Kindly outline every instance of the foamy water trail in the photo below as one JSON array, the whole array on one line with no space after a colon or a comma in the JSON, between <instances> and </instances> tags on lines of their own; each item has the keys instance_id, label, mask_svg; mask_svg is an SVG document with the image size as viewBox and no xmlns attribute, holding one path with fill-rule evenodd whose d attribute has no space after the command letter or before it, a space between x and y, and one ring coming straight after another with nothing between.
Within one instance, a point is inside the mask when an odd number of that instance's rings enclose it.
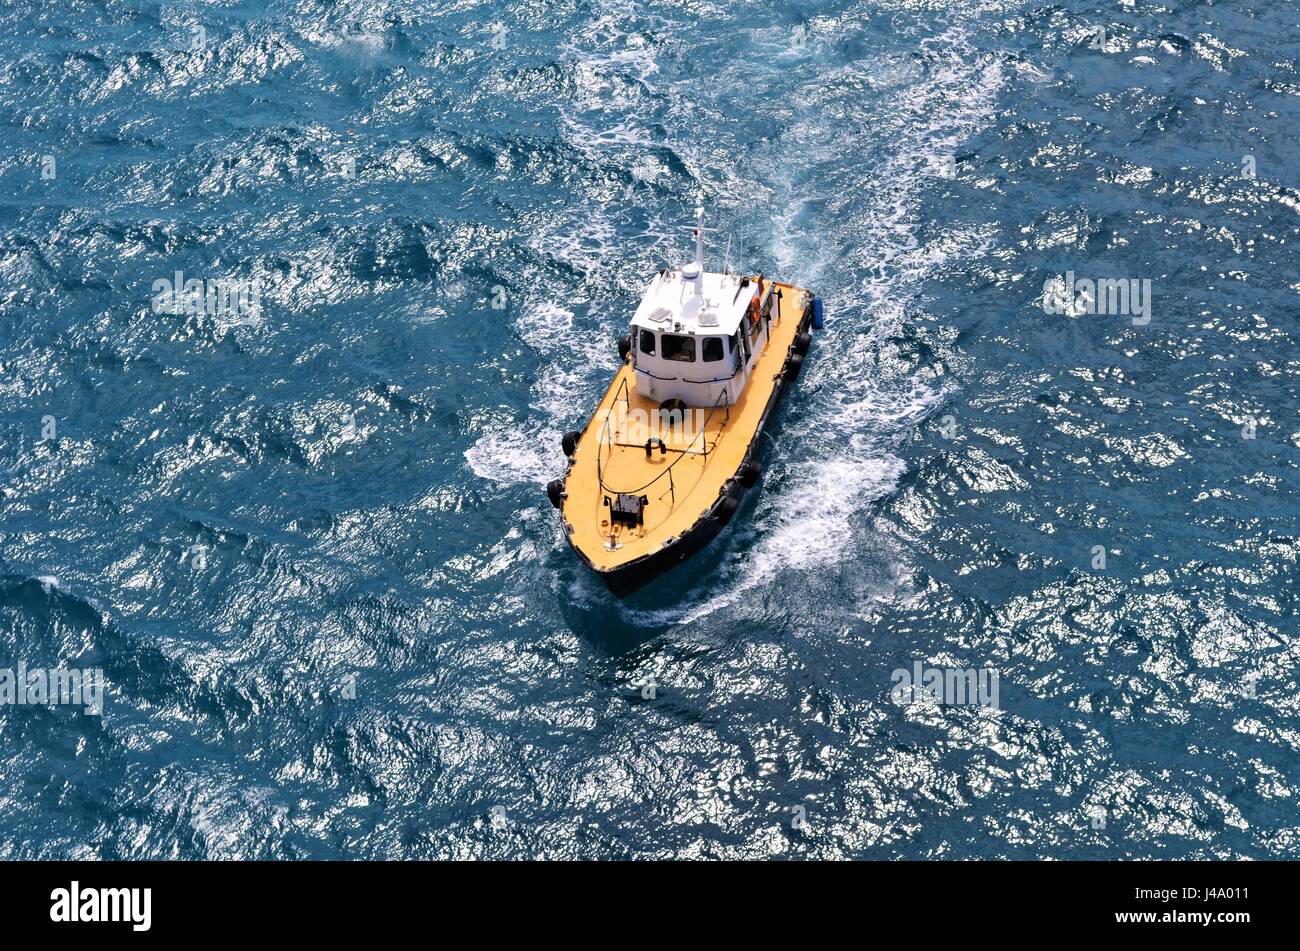
<instances>
[{"instance_id":1,"label":"foamy water trail","mask_svg":"<svg viewBox=\"0 0 1300 951\"><path fill-rule=\"evenodd\" d=\"M922 243L917 218L919 202L933 181L919 170L941 171L963 143L993 120L997 95L1005 79L1000 61L979 56L964 33L955 26L921 45L928 67L922 71L885 66L886 90L856 137L847 139L839 103L818 98L818 89L845 83L848 72L870 80L868 67L834 67L810 78L796 95L806 95L813 106L781 138L801 147L777 150L751 172L773 196L776 209L768 250L783 278L804 283L825 299L829 322L806 365L805 380L819 385L814 424L796 431L784 430L768 464L786 470L778 499L767 488L754 517L757 533L722 592L712 591L698 603L667 611L645 612L646 619L664 623L688 623L736 603L746 593L769 584L782 572L811 570L852 558L861 542L866 509L895 490L907 468L892 450L946 401L953 385L927 365L904 377L886 376L872 357L906 329L907 308L930 278L978 257L989 245L989 236L964 230L947 234L941 242ZM818 220L810 209L836 203L836 195L852 196L853 202ZM867 137L879 120L889 132L878 141ZM844 156L871 155L873 162L845 165ZM824 73L837 73L837 84Z\"/></svg>"},{"instance_id":2,"label":"foamy water trail","mask_svg":"<svg viewBox=\"0 0 1300 951\"><path fill-rule=\"evenodd\" d=\"M591 162L627 170L623 200L643 207L622 208L607 194L583 199L535 236L529 246L539 259L559 262L583 277L578 290L543 278L538 289L549 302L522 311L515 329L543 358L529 418L521 428L487 433L465 455L477 475L503 482L543 482L563 471L556 444L567 421L584 415L592 366L614 367L611 338L630 313L609 315L610 331L596 336L563 331L564 293L597 299L632 257L622 222L635 212L649 217L648 240L671 244L679 235L634 188L640 160L650 148L670 146L696 174L678 200L689 206L698 187L719 218L734 210L738 242L761 248L756 260L743 262L812 288L825 299L829 320L806 366L802 399L812 399L813 425L783 431L767 465L782 476L764 483L745 557L719 575L725 590L713 590L699 603L648 615L658 622L690 621L723 607L786 570L807 571L850 556L868 507L895 489L906 470L896 446L947 399L951 387L935 368L922 365L904 375L880 370L880 359L908 329L909 309L927 280L982 253L988 236L966 231L948 232L940 242L921 241L919 203L965 141L990 122L1004 77L1001 62L979 55L959 25L918 43L916 55L845 63L821 54L815 33L807 49L789 51L778 28L759 38L764 55L734 58L720 67L717 88L762 87L797 71L805 79L788 94L796 106L770 148L719 148L707 131L681 119L699 103L701 115L722 110L697 83L670 81L655 59L656 49L636 28L645 19L632 4L602 4L597 15L568 44L577 92L561 106L565 144ZM649 118L668 99L674 119L657 128ZM756 210L734 196L762 196L768 207Z\"/></svg>"}]
</instances>

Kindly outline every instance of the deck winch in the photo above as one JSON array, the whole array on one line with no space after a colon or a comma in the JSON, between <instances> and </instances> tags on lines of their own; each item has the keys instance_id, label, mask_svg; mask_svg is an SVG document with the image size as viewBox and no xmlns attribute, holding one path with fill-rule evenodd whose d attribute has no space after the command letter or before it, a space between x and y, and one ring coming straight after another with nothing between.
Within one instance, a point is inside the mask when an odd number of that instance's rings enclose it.
<instances>
[{"instance_id":1,"label":"deck winch","mask_svg":"<svg viewBox=\"0 0 1300 951\"><path fill-rule=\"evenodd\" d=\"M641 527L644 523L644 511L648 501L648 496L623 493L619 493L612 498L606 496L605 503L610 509L610 516L611 524L620 524L632 527Z\"/></svg>"}]
</instances>

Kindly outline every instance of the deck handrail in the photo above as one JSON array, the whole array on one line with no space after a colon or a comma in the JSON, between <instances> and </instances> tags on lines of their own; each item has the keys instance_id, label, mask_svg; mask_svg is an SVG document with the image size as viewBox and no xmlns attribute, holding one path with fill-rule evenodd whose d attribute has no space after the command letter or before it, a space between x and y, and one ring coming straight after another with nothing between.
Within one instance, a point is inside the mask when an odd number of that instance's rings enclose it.
<instances>
[{"instance_id":1,"label":"deck handrail","mask_svg":"<svg viewBox=\"0 0 1300 951\"><path fill-rule=\"evenodd\" d=\"M679 454L664 470L647 483L635 489L630 490L614 489L605 483L601 464L602 452L605 446L605 436L609 428L609 417L619 400L619 393L623 393L623 400L630 406L627 393L627 382L624 378L610 405L601 432L597 455L597 466L598 484L601 490L609 493L635 495L644 491L666 476L670 477L670 487L672 487L671 473L673 468L684 458L689 455L696 442L703 439L703 454L707 460L709 450L707 436L709 423L720 406L725 412L724 426L729 420L730 404L722 402L728 394L726 390L721 391L707 414L699 432L685 448L672 450ZM615 444L610 440L609 445L611 451ZM675 502L675 488L673 494Z\"/></svg>"},{"instance_id":2,"label":"deck handrail","mask_svg":"<svg viewBox=\"0 0 1300 951\"><path fill-rule=\"evenodd\" d=\"M621 393L623 402L630 408L630 402L626 378L623 378L617 390L604 419L598 439L596 462L597 466L598 484L603 490L604 484L601 462L602 458L602 451L605 446L605 437L609 429L610 415L619 401ZM614 445L612 438L609 444L611 451Z\"/></svg>"}]
</instances>

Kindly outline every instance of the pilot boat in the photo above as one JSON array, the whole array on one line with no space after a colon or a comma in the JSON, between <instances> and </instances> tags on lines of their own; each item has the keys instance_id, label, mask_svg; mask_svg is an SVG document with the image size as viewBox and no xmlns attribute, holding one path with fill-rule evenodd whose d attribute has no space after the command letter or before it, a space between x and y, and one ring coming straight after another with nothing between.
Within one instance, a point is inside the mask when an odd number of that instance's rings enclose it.
<instances>
[{"instance_id":1,"label":"pilot boat","mask_svg":"<svg viewBox=\"0 0 1300 951\"><path fill-rule=\"evenodd\" d=\"M727 525L761 475L760 437L769 426L785 389L797 378L812 339L811 330L822 328L822 302L806 289L757 275L705 271L703 258L704 225L703 207L696 207L694 262L658 272L650 281L618 350L623 363L584 428L564 434L561 445L568 462L564 478L551 481L546 488L570 546L618 598L626 597L701 550Z\"/></svg>"}]
</instances>

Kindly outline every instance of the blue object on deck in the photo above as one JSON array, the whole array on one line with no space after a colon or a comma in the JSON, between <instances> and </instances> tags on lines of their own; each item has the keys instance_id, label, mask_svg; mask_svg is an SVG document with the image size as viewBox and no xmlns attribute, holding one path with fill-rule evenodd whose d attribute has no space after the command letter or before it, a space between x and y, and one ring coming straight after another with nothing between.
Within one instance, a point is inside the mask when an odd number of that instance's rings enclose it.
<instances>
[{"instance_id":1,"label":"blue object on deck","mask_svg":"<svg viewBox=\"0 0 1300 951\"><path fill-rule=\"evenodd\" d=\"M820 298L814 298L812 304L813 308L811 325L814 330L821 330L824 326L824 316L823 303Z\"/></svg>"}]
</instances>

